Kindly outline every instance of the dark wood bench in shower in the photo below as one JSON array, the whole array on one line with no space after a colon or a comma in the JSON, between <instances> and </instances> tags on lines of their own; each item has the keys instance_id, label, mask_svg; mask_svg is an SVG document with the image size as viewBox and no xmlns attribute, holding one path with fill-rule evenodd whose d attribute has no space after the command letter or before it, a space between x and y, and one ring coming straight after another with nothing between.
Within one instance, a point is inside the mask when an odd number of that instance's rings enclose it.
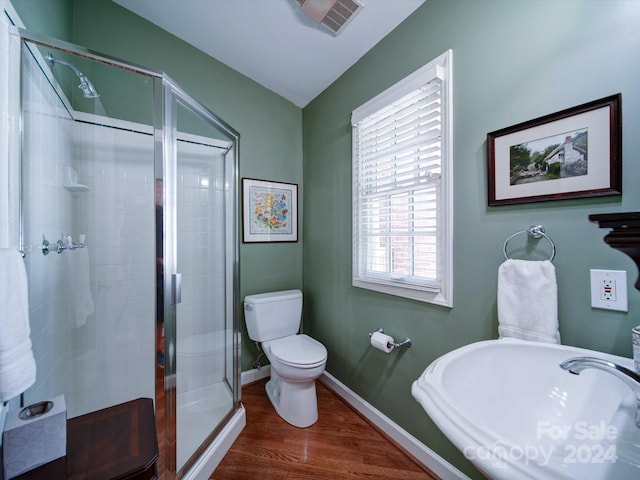
<instances>
[{"instance_id":1,"label":"dark wood bench in shower","mask_svg":"<svg viewBox=\"0 0 640 480\"><path fill-rule=\"evenodd\" d=\"M14 480L152 480L157 478L156 463L159 456L153 402L150 398L140 398L135 400L67 420L67 456L20 475Z\"/></svg>"}]
</instances>

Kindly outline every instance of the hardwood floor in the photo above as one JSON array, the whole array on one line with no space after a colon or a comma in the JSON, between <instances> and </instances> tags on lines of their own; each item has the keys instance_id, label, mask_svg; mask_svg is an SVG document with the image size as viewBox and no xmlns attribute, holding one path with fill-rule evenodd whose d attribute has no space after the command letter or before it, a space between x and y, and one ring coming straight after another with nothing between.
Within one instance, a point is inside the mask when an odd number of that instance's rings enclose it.
<instances>
[{"instance_id":1,"label":"hardwood floor","mask_svg":"<svg viewBox=\"0 0 640 480\"><path fill-rule=\"evenodd\" d=\"M166 446L165 423L165 405L164 382L164 369L156 364L156 403L156 424L159 452L159 457L157 462L158 480L164 480L165 476L165 450Z\"/></svg>"},{"instance_id":2,"label":"hardwood floor","mask_svg":"<svg viewBox=\"0 0 640 480\"><path fill-rule=\"evenodd\" d=\"M299 429L288 424L276 414L267 397L264 388L266 379L243 387L242 400L247 412L247 425L218 467L213 473L209 480L245 480L257 478L268 480L323 480L350 479L439 480L437 476L424 470L391 443L332 392L319 382L315 382L318 395L319 421L307 429Z\"/></svg>"}]
</instances>

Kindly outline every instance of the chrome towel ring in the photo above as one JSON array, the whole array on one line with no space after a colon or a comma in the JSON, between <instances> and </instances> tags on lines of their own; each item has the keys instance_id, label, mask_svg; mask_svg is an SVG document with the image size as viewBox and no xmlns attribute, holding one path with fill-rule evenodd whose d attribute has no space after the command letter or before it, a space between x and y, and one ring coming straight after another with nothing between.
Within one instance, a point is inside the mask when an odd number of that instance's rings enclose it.
<instances>
[{"instance_id":1,"label":"chrome towel ring","mask_svg":"<svg viewBox=\"0 0 640 480\"><path fill-rule=\"evenodd\" d=\"M550 243L552 251L550 256L549 261L553 261L556 251L555 245L549 236L545 232L545 228L541 225L531 225L528 229L519 231L511 235L505 240L503 248L503 253L506 260L510 259L507 253L507 245L510 240L516 236L523 233L527 233L530 238L538 239L543 237Z\"/></svg>"}]
</instances>

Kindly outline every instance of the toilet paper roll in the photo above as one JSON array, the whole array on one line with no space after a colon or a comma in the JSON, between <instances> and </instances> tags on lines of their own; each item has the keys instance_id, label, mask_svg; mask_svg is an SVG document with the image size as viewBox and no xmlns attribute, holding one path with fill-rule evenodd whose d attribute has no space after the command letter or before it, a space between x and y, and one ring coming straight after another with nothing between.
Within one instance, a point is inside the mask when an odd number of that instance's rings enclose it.
<instances>
[{"instance_id":1,"label":"toilet paper roll","mask_svg":"<svg viewBox=\"0 0 640 480\"><path fill-rule=\"evenodd\" d=\"M377 349L386 353L391 352L394 348L394 344L393 346L394 339L390 336L380 332L374 332L372 335L370 340L371 346Z\"/></svg>"}]
</instances>

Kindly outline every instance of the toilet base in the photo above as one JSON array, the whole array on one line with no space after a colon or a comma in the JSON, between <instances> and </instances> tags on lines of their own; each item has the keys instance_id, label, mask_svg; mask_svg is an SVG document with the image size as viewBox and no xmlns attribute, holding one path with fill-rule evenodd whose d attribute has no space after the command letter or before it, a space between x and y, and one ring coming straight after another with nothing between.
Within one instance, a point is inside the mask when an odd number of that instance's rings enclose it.
<instances>
[{"instance_id":1,"label":"toilet base","mask_svg":"<svg viewBox=\"0 0 640 480\"><path fill-rule=\"evenodd\" d=\"M271 378L267 383L265 389L269 400L280 417L290 424L299 428L305 428L314 424L318 418L317 400L315 384L315 379L301 382L286 382L271 368Z\"/></svg>"}]
</instances>

